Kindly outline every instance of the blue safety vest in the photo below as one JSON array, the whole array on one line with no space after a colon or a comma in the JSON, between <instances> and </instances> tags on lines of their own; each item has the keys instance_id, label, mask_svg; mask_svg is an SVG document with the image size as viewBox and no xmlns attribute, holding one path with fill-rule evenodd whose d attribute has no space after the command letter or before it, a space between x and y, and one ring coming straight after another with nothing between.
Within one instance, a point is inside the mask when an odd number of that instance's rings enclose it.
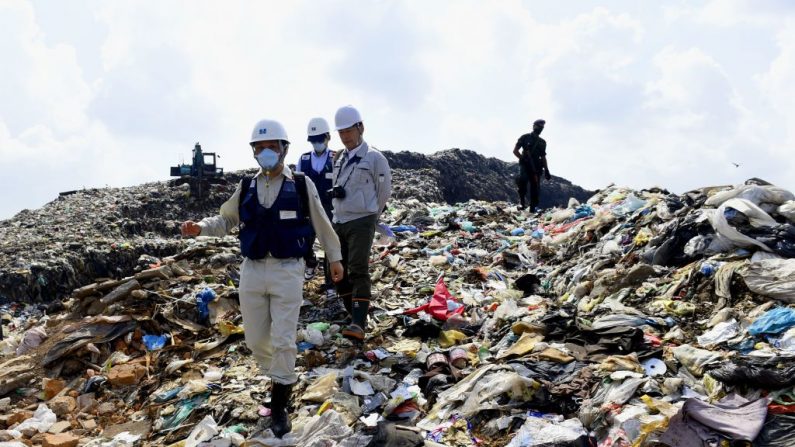
<instances>
[{"instance_id":1,"label":"blue safety vest","mask_svg":"<svg viewBox=\"0 0 795 447\"><path fill-rule=\"evenodd\" d=\"M247 179L243 180L239 204L241 253L245 257L251 259L263 259L269 254L274 257L282 259L303 257L311 248L315 237L308 210L308 202L305 179L301 173L294 173L294 180L284 178L279 194L270 208L263 207L258 200L256 180L248 179L249 186L244 185Z\"/></svg>"},{"instance_id":2,"label":"blue safety vest","mask_svg":"<svg viewBox=\"0 0 795 447\"><path fill-rule=\"evenodd\" d=\"M332 175L333 173L333 160L335 152L327 149L326 156L326 162L321 172L316 172L312 166L312 153L310 152L303 154L300 159L300 169L307 177L311 179L316 188L323 207L327 214L331 214L332 204L332 199L328 196L327 191L333 187Z\"/></svg>"}]
</instances>

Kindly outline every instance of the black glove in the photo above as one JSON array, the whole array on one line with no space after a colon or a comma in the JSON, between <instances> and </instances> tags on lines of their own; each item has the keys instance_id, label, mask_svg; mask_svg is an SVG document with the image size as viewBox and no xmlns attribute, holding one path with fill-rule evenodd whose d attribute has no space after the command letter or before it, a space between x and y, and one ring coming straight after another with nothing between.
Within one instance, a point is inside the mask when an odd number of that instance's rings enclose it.
<instances>
[{"instance_id":1,"label":"black glove","mask_svg":"<svg viewBox=\"0 0 795 447\"><path fill-rule=\"evenodd\" d=\"M549 171L547 170L549 169L545 170L545 176L546 180L550 181L549 180L551 179L551 175Z\"/></svg>"}]
</instances>

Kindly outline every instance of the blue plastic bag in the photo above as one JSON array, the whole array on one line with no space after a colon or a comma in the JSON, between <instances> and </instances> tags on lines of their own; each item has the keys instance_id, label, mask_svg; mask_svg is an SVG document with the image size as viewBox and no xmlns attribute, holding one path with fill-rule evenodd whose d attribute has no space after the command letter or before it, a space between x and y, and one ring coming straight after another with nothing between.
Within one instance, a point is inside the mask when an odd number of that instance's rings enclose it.
<instances>
[{"instance_id":1,"label":"blue plastic bag","mask_svg":"<svg viewBox=\"0 0 795 447\"><path fill-rule=\"evenodd\" d=\"M784 307L781 307L770 310L756 320L749 326L748 331L751 335L768 334L777 334L783 332L791 327L795 326L795 309Z\"/></svg>"},{"instance_id":2,"label":"blue plastic bag","mask_svg":"<svg viewBox=\"0 0 795 447\"><path fill-rule=\"evenodd\" d=\"M418 231L417 227L412 225L398 225L396 226L391 226L390 228L393 232L397 233L402 232L408 232L417 233Z\"/></svg>"},{"instance_id":3,"label":"blue plastic bag","mask_svg":"<svg viewBox=\"0 0 795 447\"><path fill-rule=\"evenodd\" d=\"M511 230L511 235L514 236L521 236L525 234L525 230L522 228L518 228Z\"/></svg>"},{"instance_id":4,"label":"blue plastic bag","mask_svg":"<svg viewBox=\"0 0 795 447\"><path fill-rule=\"evenodd\" d=\"M148 351L155 351L163 348L168 340L168 335L143 335L143 342L146 347Z\"/></svg>"},{"instance_id":5,"label":"blue plastic bag","mask_svg":"<svg viewBox=\"0 0 795 447\"><path fill-rule=\"evenodd\" d=\"M199 316L198 321L201 324L206 324L209 318L209 303L215 300L216 294L211 288L206 287L196 295L196 300L197 308Z\"/></svg>"}]
</instances>

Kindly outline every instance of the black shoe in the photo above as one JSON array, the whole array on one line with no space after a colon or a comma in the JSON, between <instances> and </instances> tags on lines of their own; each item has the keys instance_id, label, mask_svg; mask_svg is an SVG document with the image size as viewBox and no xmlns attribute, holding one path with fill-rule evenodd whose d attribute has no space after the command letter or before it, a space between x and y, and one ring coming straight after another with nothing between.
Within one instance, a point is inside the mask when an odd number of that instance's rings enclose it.
<instances>
[{"instance_id":1,"label":"black shoe","mask_svg":"<svg viewBox=\"0 0 795 447\"><path fill-rule=\"evenodd\" d=\"M292 384L286 385L273 382L271 397L271 417L272 423L271 428L275 436L281 439L283 436L291 431L291 425L287 411L287 406L291 398Z\"/></svg>"}]
</instances>

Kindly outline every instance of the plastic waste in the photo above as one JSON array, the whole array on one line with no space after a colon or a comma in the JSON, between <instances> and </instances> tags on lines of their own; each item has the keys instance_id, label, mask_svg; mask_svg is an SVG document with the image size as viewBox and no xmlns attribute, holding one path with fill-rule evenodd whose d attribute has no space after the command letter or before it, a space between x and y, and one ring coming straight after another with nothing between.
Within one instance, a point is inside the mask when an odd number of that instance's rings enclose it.
<instances>
[{"instance_id":1,"label":"plastic waste","mask_svg":"<svg viewBox=\"0 0 795 447\"><path fill-rule=\"evenodd\" d=\"M735 320L729 320L731 321L722 322L715 325L712 329L697 337L697 343L703 347L711 347L730 340L738 335L740 331L739 323Z\"/></svg>"},{"instance_id":2,"label":"plastic waste","mask_svg":"<svg viewBox=\"0 0 795 447\"><path fill-rule=\"evenodd\" d=\"M516 228L512 230L511 230L510 234L513 236L521 236L525 234L525 230L522 228Z\"/></svg>"},{"instance_id":3,"label":"plastic waste","mask_svg":"<svg viewBox=\"0 0 795 447\"><path fill-rule=\"evenodd\" d=\"M29 429L34 429L40 433L46 433L57 421L57 416L45 403L40 403L34 413L33 416L21 422L15 429L20 432L23 432Z\"/></svg>"},{"instance_id":4,"label":"plastic waste","mask_svg":"<svg viewBox=\"0 0 795 447\"><path fill-rule=\"evenodd\" d=\"M210 382L216 382L221 380L225 371L221 368L215 367L210 365L204 372L203 379Z\"/></svg>"},{"instance_id":5,"label":"plastic waste","mask_svg":"<svg viewBox=\"0 0 795 447\"><path fill-rule=\"evenodd\" d=\"M169 338L167 334L162 335L146 335L142 336L144 344L149 351L154 351L162 349L167 343Z\"/></svg>"},{"instance_id":6,"label":"plastic waste","mask_svg":"<svg viewBox=\"0 0 795 447\"><path fill-rule=\"evenodd\" d=\"M332 372L318 378L311 384L307 388L301 397L303 401L317 402L321 403L328 399L340 389L337 383L337 372Z\"/></svg>"},{"instance_id":7,"label":"plastic waste","mask_svg":"<svg viewBox=\"0 0 795 447\"><path fill-rule=\"evenodd\" d=\"M297 344L297 351L300 353L315 348L315 345L306 341L302 341L298 343Z\"/></svg>"},{"instance_id":8,"label":"plastic waste","mask_svg":"<svg viewBox=\"0 0 795 447\"><path fill-rule=\"evenodd\" d=\"M529 416L525 421L507 447L519 447L550 446L554 445L561 446L576 445L577 441L583 440L583 446L587 437L587 432L580 421L575 418L558 422L548 418Z\"/></svg>"},{"instance_id":9,"label":"plastic waste","mask_svg":"<svg viewBox=\"0 0 795 447\"><path fill-rule=\"evenodd\" d=\"M176 398L179 393L183 387L179 386L166 391L155 394L154 399L155 402L160 403L166 402Z\"/></svg>"},{"instance_id":10,"label":"plastic waste","mask_svg":"<svg viewBox=\"0 0 795 447\"><path fill-rule=\"evenodd\" d=\"M325 322L313 322L306 326L309 328L311 328L318 331L323 332L327 331L330 327L330 324Z\"/></svg>"},{"instance_id":11,"label":"plastic waste","mask_svg":"<svg viewBox=\"0 0 795 447\"><path fill-rule=\"evenodd\" d=\"M309 343L315 347L324 345L324 338L322 333L320 330L310 327L308 327L302 331L304 341Z\"/></svg>"},{"instance_id":12,"label":"plastic waste","mask_svg":"<svg viewBox=\"0 0 795 447\"><path fill-rule=\"evenodd\" d=\"M613 208L613 213L617 215L624 215L631 214L643 207L647 202L630 193L621 204Z\"/></svg>"},{"instance_id":13,"label":"plastic waste","mask_svg":"<svg viewBox=\"0 0 795 447\"><path fill-rule=\"evenodd\" d=\"M795 309L784 307L780 307L771 310L755 320L748 328L748 332L752 335L769 334L777 334L783 332L791 327L795 326Z\"/></svg>"},{"instance_id":14,"label":"plastic waste","mask_svg":"<svg viewBox=\"0 0 795 447\"><path fill-rule=\"evenodd\" d=\"M466 334L456 330L449 330L445 331L442 331L439 338L439 345L443 348L448 348L462 341L467 339Z\"/></svg>"},{"instance_id":15,"label":"plastic waste","mask_svg":"<svg viewBox=\"0 0 795 447\"><path fill-rule=\"evenodd\" d=\"M37 326L26 331L21 341L15 351L17 355L22 355L32 350L37 347L47 338L47 334L45 330L42 326Z\"/></svg>"},{"instance_id":16,"label":"plastic waste","mask_svg":"<svg viewBox=\"0 0 795 447\"><path fill-rule=\"evenodd\" d=\"M739 272L749 289L753 292L779 300L788 303L795 303L795 259L766 259L752 262L742 269Z\"/></svg>"},{"instance_id":17,"label":"plastic waste","mask_svg":"<svg viewBox=\"0 0 795 447\"><path fill-rule=\"evenodd\" d=\"M207 324L209 319L209 303L216 299L216 294L214 290L206 286L203 290L196 294L196 302L198 314L198 322L201 324Z\"/></svg>"},{"instance_id":18,"label":"plastic waste","mask_svg":"<svg viewBox=\"0 0 795 447\"><path fill-rule=\"evenodd\" d=\"M206 394L202 394L189 399L182 400L175 412L163 421L162 429L171 429L177 427L189 417L195 408L201 405L206 400L207 396Z\"/></svg>"},{"instance_id":19,"label":"plastic waste","mask_svg":"<svg viewBox=\"0 0 795 447\"><path fill-rule=\"evenodd\" d=\"M417 233L418 231L417 227L413 225L397 225L395 226L391 226L390 229L395 233L406 232Z\"/></svg>"},{"instance_id":20,"label":"plastic waste","mask_svg":"<svg viewBox=\"0 0 795 447\"><path fill-rule=\"evenodd\" d=\"M680 363L688 369L688 371L697 377L703 376L705 366L714 364L719 362L723 359L720 353L696 348L688 344L672 348L673 354Z\"/></svg>"},{"instance_id":21,"label":"plastic waste","mask_svg":"<svg viewBox=\"0 0 795 447\"><path fill-rule=\"evenodd\" d=\"M214 437L219 434L219 428L215 420L211 415L207 415L195 426L184 442L185 447L196 447L203 442L211 440Z\"/></svg>"}]
</instances>

